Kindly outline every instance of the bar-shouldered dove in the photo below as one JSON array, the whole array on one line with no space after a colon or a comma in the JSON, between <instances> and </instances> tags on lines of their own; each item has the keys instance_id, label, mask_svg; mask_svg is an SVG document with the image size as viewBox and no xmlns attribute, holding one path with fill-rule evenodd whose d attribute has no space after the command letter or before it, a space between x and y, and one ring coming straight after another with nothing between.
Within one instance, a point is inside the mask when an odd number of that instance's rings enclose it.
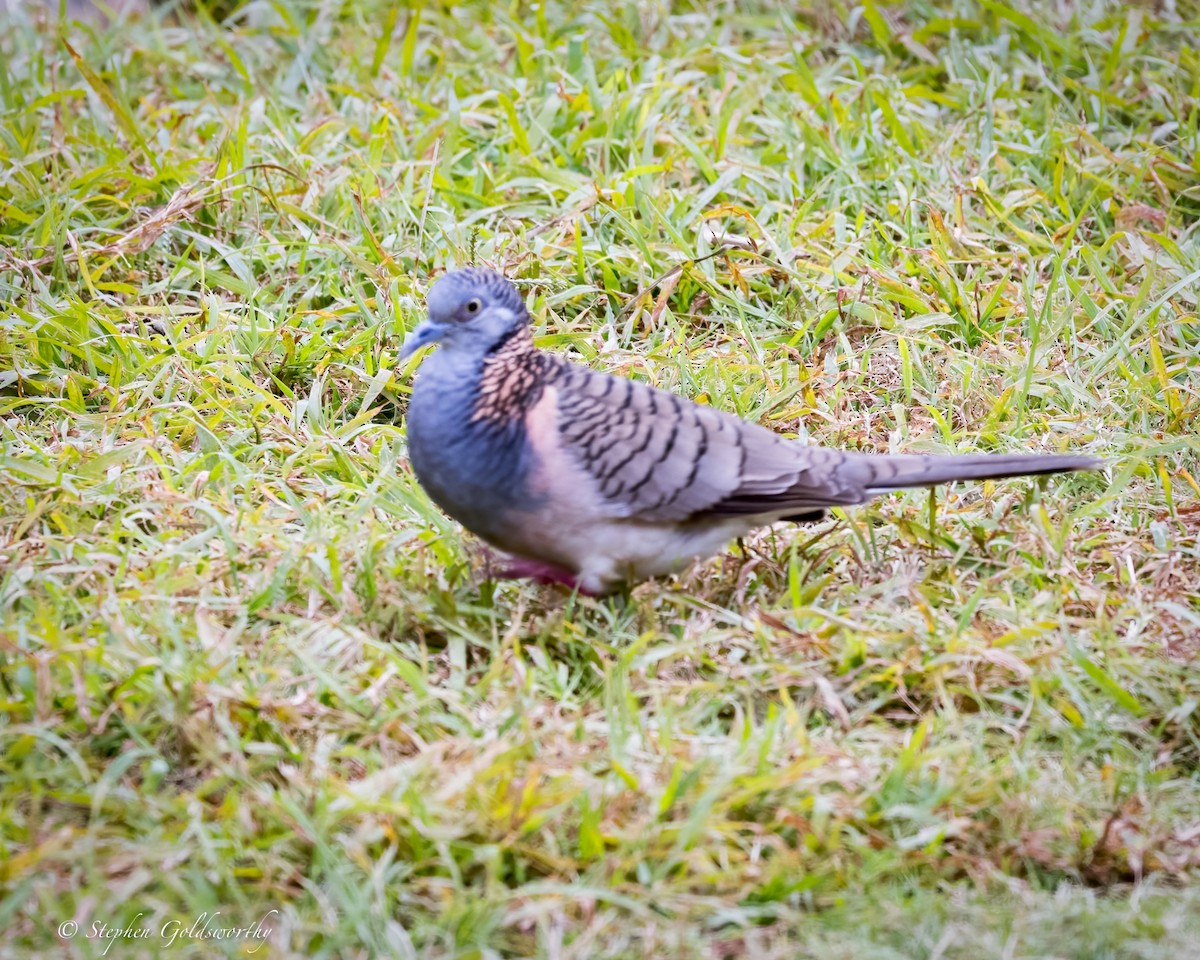
<instances>
[{"instance_id":1,"label":"bar-shouldered dove","mask_svg":"<svg viewBox=\"0 0 1200 960\"><path fill-rule=\"evenodd\" d=\"M1100 461L1079 455L878 455L840 451L787 440L762 427L641 383L591 370L535 348L523 299L511 283L490 269L468 268L446 273L428 292L428 317L410 334L401 351L402 360L429 343L439 348L423 360L413 388L407 421L410 462L420 483L438 505L476 535L512 556L512 565L501 574L563 583L588 593L605 594L631 582L677 571L694 559L716 553L735 538L770 522L818 520L829 507L858 504L890 491L954 481L1096 469Z\"/></svg>"}]
</instances>

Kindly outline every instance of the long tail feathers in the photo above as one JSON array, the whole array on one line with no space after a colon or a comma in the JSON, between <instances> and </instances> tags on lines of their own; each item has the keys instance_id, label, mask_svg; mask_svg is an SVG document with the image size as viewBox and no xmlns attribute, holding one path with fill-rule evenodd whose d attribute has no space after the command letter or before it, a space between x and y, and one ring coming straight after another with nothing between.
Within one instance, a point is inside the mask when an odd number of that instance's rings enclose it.
<instances>
[{"instance_id":1,"label":"long tail feathers","mask_svg":"<svg viewBox=\"0 0 1200 960\"><path fill-rule=\"evenodd\" d=\"M1010 477L1098 469L1103 466L1103 461L1088 456L1072 455L1031 455L980 454L976 455L860 455L855 457L855 467L866 468L871 477L866 478L862 488L870 497L905 488L922 487L961 480L996 479Z\"/></svg>"},{"instance_id":2,"label":"long tail feathers","mask_svg":"<svg viewBox=\"0 0 1200 960\"><path fill-rule=\"evenodd\" d=\"M800 448L805 465L798 473L783 474L776 480L761 478L767 471L759 466L759 476L705 511L709 517L768 516L800 522L816 520L830 507L860 504L879 495L903 489L925 487L954 481L989 479L1100 469L1104 464L1102 460L1080 455L1020 455L998 454L954 455L886 455L839 451L818 447Z\"/></svg>"}]
</instances>

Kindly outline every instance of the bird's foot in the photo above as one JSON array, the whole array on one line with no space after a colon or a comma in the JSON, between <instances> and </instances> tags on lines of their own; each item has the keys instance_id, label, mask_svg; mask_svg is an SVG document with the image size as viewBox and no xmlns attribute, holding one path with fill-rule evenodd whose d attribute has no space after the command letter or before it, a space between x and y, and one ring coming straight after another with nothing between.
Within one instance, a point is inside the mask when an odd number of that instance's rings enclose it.
<instances>
[{"instance_id":1,"label":"bird's foot","mask_svg":"<svg viewBox=\"0 0 1200 960\"><path fill-rule=\"evenodd\" d=\"M493 567L490 562L485 566L486 574L493 579L530 579L541 585L559 585L588 596L600 596L597 592L589 589L581 583L577 575L567 569L551 564L519 557L503 556L494 558L502 562L500 567Z\"/></svg>"}]
</instances>

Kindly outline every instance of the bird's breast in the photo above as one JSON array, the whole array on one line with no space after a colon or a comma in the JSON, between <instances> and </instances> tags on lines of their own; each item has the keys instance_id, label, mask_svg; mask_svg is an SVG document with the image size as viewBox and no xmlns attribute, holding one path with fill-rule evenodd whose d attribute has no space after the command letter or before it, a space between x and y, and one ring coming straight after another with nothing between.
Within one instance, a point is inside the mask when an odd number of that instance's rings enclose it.
<instances>
[{"instance_id":1,"label":"bird's breast","mask_svg":"<svg viewBox=\"0 0 1200 960\"><path fill-rule=\"evenodd\" d=\"M519 422L478 419L472 416L476 394L469 382L439 383L437 377L418 378L411 398L407 422L409 460L421 486L444 511L477 535L499 545L505 540L507 531L536 499L529 486L531 458L527 437Z\"/></svg>"}]
</instances>

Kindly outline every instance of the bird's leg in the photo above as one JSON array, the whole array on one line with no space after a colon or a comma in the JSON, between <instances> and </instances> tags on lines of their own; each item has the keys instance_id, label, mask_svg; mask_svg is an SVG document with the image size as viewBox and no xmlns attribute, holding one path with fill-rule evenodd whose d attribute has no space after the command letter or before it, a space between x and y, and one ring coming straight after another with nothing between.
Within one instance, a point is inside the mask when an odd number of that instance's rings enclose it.
<instances>
[{"instance_id":1,"label":"bird's leg","mask_svg":"<svg viewBox=\"0 0 1200 960\"><path fill-rule=\"evenodd\" d=\"M597 596L594 592L583 587L574 573L564 568L548 563L512 556L495 557L504 564L496 569L489 563L486 571L488 576L494 579L530 579L542 585L560 585L589 596Z\"/></svg>"}]
</instances>

